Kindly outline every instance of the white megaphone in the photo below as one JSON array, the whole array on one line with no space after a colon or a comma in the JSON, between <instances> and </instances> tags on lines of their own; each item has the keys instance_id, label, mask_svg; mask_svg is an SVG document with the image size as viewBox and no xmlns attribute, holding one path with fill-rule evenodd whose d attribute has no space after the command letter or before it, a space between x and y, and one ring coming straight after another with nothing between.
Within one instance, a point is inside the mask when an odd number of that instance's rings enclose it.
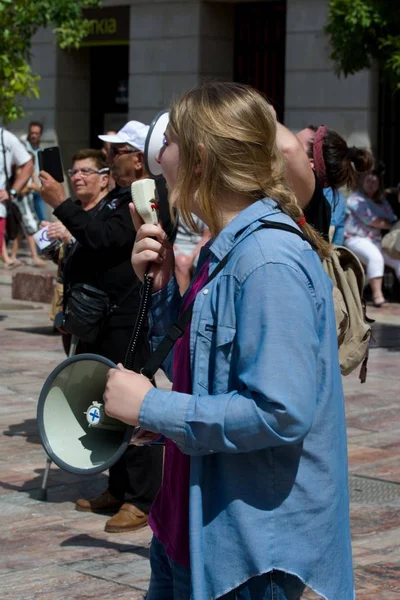
<instances>
[{"instance_id":1,"label":"white megaphone","mask_svg":"<svg viewBox=\"0 0 400 600\"><path fill-rule=\"evenodd\" d=\"M116 366L110 359L94 354L81 354L68 358L56 367L48 377L40 394L37 411L37 419L40 437L45 450L51 460L61 468L75 474L88 474L99 473L109 468L122 456L131 440L134 428L108 416L104 413L103 394L105 389L107 372Z\"/></svg>"},{"instance_id":2,"label":"white megaphone","mask_svg":"<svg viewBox=\"0 0 400 600\"><path fill-rule=\"evenodd\" d=\"M156 158L163 144L164 134L169 122L169 113L167 110L163 110L155 116L151 124L146 138L144 152L144 158L146 170L148 174L151 178L156 180L162 176L162 172L160 164L157 162Z\"/></svg>"}]
</instances>

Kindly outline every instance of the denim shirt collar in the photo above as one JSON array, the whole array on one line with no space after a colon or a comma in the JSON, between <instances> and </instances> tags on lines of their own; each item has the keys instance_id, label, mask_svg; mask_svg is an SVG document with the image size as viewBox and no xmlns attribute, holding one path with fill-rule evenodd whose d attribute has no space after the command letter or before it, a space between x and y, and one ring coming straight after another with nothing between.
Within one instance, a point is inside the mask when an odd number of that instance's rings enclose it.
<instances>
[{"instance_id":1,"label":"denim shirt collar","mask_svg":"<svg viewBox=\"0 0 400 600\"><path fill-rule=\"evenodd\" d=\"M241 241L244 236L252 232L258 226L260 219L282 212L276 202L268 197L255 202L239 213L218 235L214 240L210 242L209 249L212 254L220 261Z\"/></svg>"}]
</instances>

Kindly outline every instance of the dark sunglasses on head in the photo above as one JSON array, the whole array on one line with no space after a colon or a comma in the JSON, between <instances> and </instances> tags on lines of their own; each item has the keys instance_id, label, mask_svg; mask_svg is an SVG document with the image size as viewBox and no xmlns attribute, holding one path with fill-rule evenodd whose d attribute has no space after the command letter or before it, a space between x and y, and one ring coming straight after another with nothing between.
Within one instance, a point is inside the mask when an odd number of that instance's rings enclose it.
<instances>
[{"instance_id":1,"label":"dark sunglasses on head","mask_svg":"<svg viewBox=\"0 0 400 600\"><path fill-rule=\"evenodd\" d=\"M131 154L141 152L140 150L136 149L121 149L117 147L111 146L109 150L110 155L114 158L115 157L119 155L126 154Z\"/></svg>"}]
</instances>

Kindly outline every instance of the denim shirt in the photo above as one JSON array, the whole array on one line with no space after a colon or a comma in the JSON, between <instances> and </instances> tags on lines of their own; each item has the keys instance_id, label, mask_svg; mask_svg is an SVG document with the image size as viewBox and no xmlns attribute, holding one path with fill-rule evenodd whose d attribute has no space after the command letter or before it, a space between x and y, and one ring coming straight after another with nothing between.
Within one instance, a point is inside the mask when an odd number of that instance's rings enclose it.
<instances>
[{"instance_id":1,"label":"denim shirt","mask_svg":"<svg viewBox=\"0 0 400 600\"><path fill-rule=\"evenodd\" d=\"M190 545L192 600L210 600L220 597L252 577L277 569L296 575L327 600L350 600L354 599L350 533L346 434L343 392L339 365L331 282L309 244L288 231L258 228L262 218L295 225L269 198L256 202L242 212L222 230L210 247L210 273L227 253L231 254L226 266L196 297L191 325L190 345L193 393L188 394L152 389L146 395L139 414L140 426L173 439L183 452L191 456L190 491ZM176 319L181 301L175 280L171 280L165 288L153 296L150 319L152 348L157 346L167 327ZM165 363L166 373L172 378L170 357Z\"/></svg>"}]
</instances>

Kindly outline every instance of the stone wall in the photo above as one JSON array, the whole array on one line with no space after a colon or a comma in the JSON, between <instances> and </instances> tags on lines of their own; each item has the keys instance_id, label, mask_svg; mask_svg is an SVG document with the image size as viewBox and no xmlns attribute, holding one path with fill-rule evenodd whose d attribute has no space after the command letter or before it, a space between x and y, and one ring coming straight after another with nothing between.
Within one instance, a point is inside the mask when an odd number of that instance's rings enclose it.
<instances>
[{"instance_id":1,"label":"stone wall","mask_svg":"<svg viewBox=\"0 0 400 600\"><path fill-rule=\"evenodd\" d=\"M374 71L365 71L346 78L339 78L334 74L333 65L329 58L329 42L323 30L327 20L329 0L287 0L287 31L285 97L285 124L296 132L309 124L325 124L343 134L350 144L375 148L377 134L377 104L378 88Z\"/></svg>"},{"instance_id":2,"label":"stone wall","mask_svg":"<svg viewBox=\"0 0 400 600\"><path fill-rule=\"evenodd\" d=\"M211 77L232 78L233 58L233 5L218 3L205 3L195 0L177 0L166 2L157 2L146 0L133 0L131 7L131 20L129 114L131 118L150 122L157 112L169 105L174 96L196 84L201 77Z\"/></svg>"},{"instance_id":3,"label":"stone wall","mask_svg":"<svg viewBox=\"0 0 400 600\"><path fill-rule=\"evenodd\" d=\"M175 95L191 87L202 77L232 79L233 61L233 29L234 3L229 1L175 0L104 0L104 6L130 5L129 118L150 122L157 112L167 106ZM311 123L318 124L324 123L342 133L351 144L375 148L377 128L377 99L378 89L375 72L366 71L345 79L336 77L329 56L328 42L323 30L326 23L329 0L287 0L287 26L285 100L285 125L296 131ZM87 146L89 139L89 70L87 49L83 48L77 52L62 52L56 48L51 30L41 31L34 37L32 47L32 68L41 75L40 99L26 101L27 117L9 127L18 134L26 133L27 122L33 118L41 120L45 123L44 143L48 145L58 143L62 146L64 159L67 164L75 148ZM107 73L105 69L103 84L107 85Z\"/></svg>"}]
</instances>

